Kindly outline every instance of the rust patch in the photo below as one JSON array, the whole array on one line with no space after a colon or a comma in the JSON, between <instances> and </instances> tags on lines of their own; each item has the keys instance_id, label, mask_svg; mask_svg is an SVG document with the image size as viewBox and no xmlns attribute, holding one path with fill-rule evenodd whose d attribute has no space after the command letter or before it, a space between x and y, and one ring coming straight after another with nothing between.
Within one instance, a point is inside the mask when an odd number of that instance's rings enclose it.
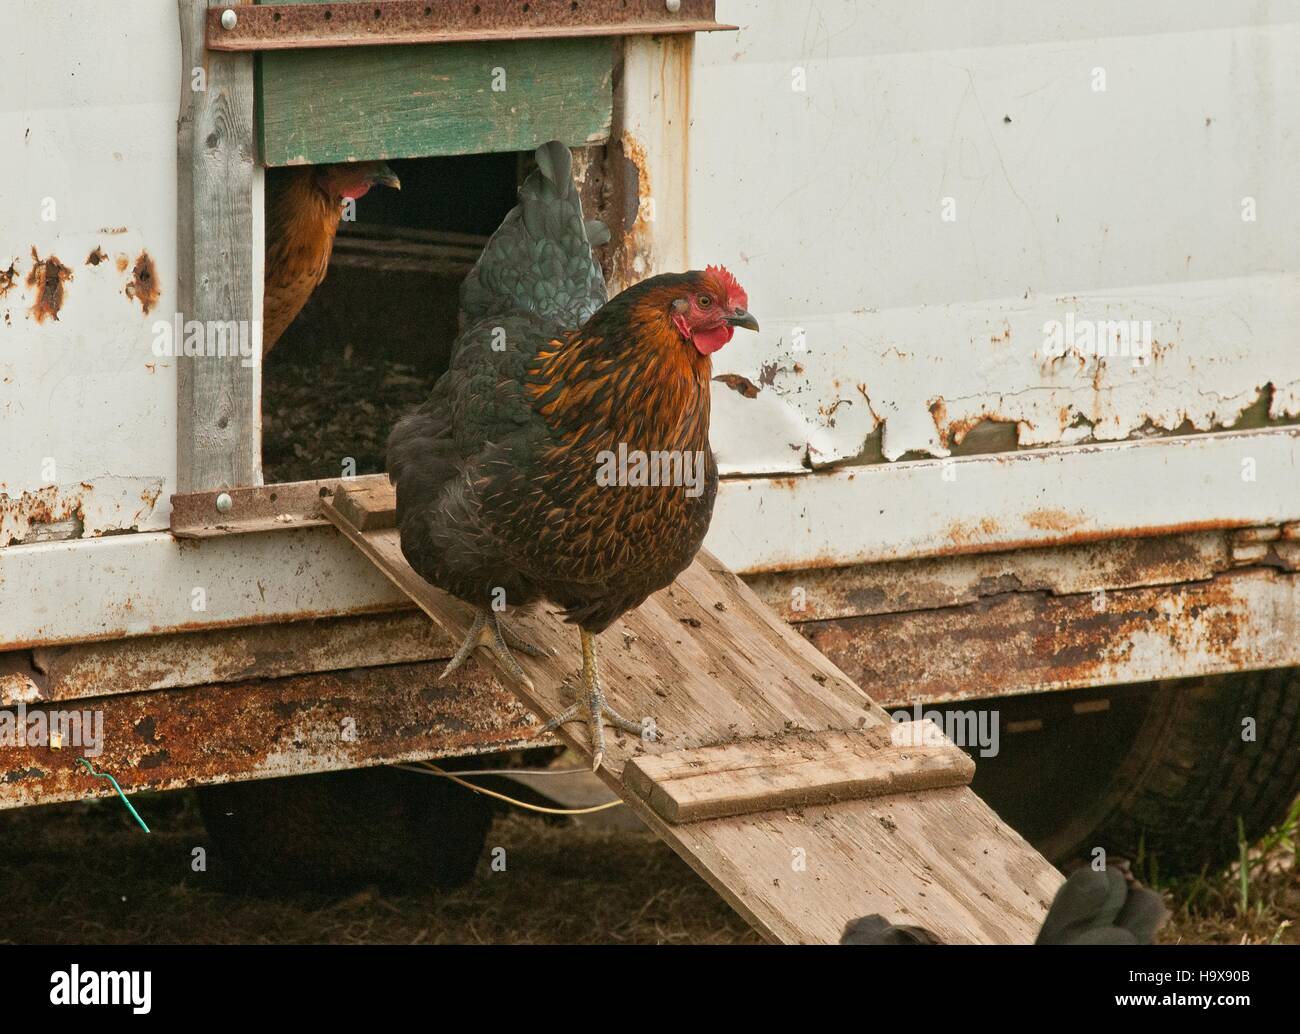
<instances>
[{"instance_id":1,"label":"rust patch","mask_svg":"<svg viewBox=\"0 0 1300 1034\"><path fill-rule=\"evenodd\" d=\"M0 546L21 543L42 527L72 521L78 522L77 534L80 535L80 525L84 520L84 503L80 494L61 497L57 486L50 485L33 491L25 491L16 497L0 492Z\"/></svg>"},{"instance_id":2,"label":"rust patch","mask_svg":"<svg viewBox=\"0 0 1300 1034\"><path fill-rule=\"evenodd\" d=\"M1069 532L1086 522L1083 517L1071 514L1061 509L1044 509L1029 511L1025 516L1025 520L1028 525L1036 529Z\"/></svg>"},{"instance_id":3,"label":"rust patch","mask_svg":"<svg viewBox=\"0 0 1300 1034\"><path fill-rule=\"evenodd\" d=\"M142 251L136 261L132 271L132 278L124 290L127 297L140 302L143 314L148 315L158 300L160 291L156 269L153 260L146 251Z\"/></svg>"},{"instance_id":4,"label":"rust patch","mask_svg":"<svg viewBox=\"0 0 1300 1034\"><path fill-rule=\"evenodd\" d=\"M108 260L107 254L103 251L102 247L97 246L88 256L84 265L95 267Z\"/></svg>"},{"instance_id":5,"label":"rust patch","mask_svg":"<svg viewBox=\"0 0 1300 1034\"><path fill-rule=\"evenodd\" d=\"M16 285L18 273L16 259L6 270L0 270L0 297L4 297Z\"/></svg>"},{"instance_id":6,"label":"rust patch","mask_svg":"<svg viewBox=\"0 0 1300 1034\"><path fill-rule=\"evenodd\" d=\"M616 245L611 248L611 271L614 281L625 286L633 284L644 278L654 268L651 225L654 197L649 175L649 162L643 146L631 133L623 131L616 150L612 148L614 170L614 193L617 200L610 213L618 222L618 232L611 235Z\"/></svg>"},{"instance_id":7,"label":"rust patch","mask_svg":"<svg viewBox=\"0 0 1300 1034\"><path fill-rule=\"evenodd\" d=\"M941 397L931 401L929 405L929 410L942 439L945 432L943 430L947 422L947 410L945 400ZM948 444L944 439L944 446Z\"/></svg>"},{"instance_id":8,"label":"rust patch","mask_svg":"<svg viewBox=\"0 0 1300 1034\"><path fill-rule=\"evenodd\" d=\"M72 278L72 271L61 263L57 257L52 254L44 260L40 259L34 246L31 251L34 264L26 279L27 286L33 288L36 296L30 312L38 324L44 322L48 317L58 321L58 315L64 303L64 283Z\"/></svg>"},{"instance_id":9,"label":"rust patch","mask_svg":"<svg viewBox=\"0 0 1300 1034\"><path fill-rule=\"evenodd\" d=\"M946 538L955 545L959 547L965 547L981 540L985 540L998 534L1000 529L996 521L989 517L985 517L975 524L959 521L955 521L950 524L946 532Z\"/></svg>"},{"instance_id":10,"label":"rust patch","mask_svg":"<svg viewBox=\"0 0 1300 1034\"><path fill-rule=\"evenodd\" d=\"M737 374L723 374L714 377L713 380L723 384L744 397L750 399L757 397L760 388L747 378Z\"/></svg>"},{"instance_id":11,"label":"rust patch","mask_svg":"<svg viewBox=\"0 0 1300 1034\"><path fill-rule=\"evenodd\" d=\"M881 705L888 707L915 701L986 699L1005 695L1208 674L1265 665L1267 651L1274 649L1251 630L1259 625L1258 606L1230 575L1208 581L1107 591L1105 607L1099 609L1091 592L1056 596L1047 591L1011 592L953 607L804 622L798 629Z\"/></svg>"},{"instance_id":12,"label":"rust patch","mask_svg":"<svg viewBox=\"0 0 1300 1034\"><path fill-rule=\"evenodd\" d=\"M120 254L117 258L115 264L118 272L121 273L125 272L129 264L129 260L128 256L124 254Z\"/></svg>"},{"instance_id":13,"label":"rust patch","mask_svg":"<svg viewBox=\"0 0 1300 1034\"><path fill-rule=\"evenodd\" d=\"M443 661L364 669L85 699L79 707L103 712L104 753L97 763L115 775L126 793L404 761L416 757L464 755L532 746L535 722L530 712L490 675L468 673L429 689ZM0 745L0 809L114 793L47 748ZM352 740L341 739L338 730L350 721L365 733ZM49 773L36 766L48 761Z\"/></svg>"}]
</instances>

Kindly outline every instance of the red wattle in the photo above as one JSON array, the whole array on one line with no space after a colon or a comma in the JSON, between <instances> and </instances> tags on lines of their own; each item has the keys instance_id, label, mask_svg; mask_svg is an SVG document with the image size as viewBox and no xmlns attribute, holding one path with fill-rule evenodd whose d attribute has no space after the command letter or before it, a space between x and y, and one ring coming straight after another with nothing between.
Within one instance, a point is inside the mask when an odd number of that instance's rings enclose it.
<instances>
[{"instance_id":1,"label":"red wattle","mask_svg":"<svg viewBox=\"0 0 1300 1034\"><path fill-rule=\"evenodd\" d=\"M691 341L702 355L709 355L719 350L730 341L734 333L734 328L728 324L722 324L716 327L696 331L692 336Z\"/></svg>"}]
</instances>

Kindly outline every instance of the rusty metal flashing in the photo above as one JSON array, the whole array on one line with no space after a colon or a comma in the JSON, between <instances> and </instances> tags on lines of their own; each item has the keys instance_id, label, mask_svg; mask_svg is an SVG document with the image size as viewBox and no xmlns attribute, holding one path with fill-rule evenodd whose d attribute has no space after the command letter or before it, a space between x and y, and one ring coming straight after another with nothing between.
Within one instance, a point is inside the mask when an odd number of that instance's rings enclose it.
<instances>
[{"instance_id":1,"label":"rusty metal flashing","mask_svg":"<svg viewBox=\"0 0 1300 1034\"><path fill-rule=\"evenodd\" d=\"M1262 566L1238 569L1198 582L1058 596L1045 592L1008 591L956 607L806 622L795 626L822 652L886 708L919 702L930 704L1211 675L1300 665L1300 630L1295 619L1300 598L1300 576Z\"/></svg>"},{"instance_id":2,"label":"rusty metal flashing","mask_svg":"<svg viewBox=\"0 0 1300 1034\"><path fill-rule=\"evenodd\" d=\"M320 509L320 501L342 484L365 483L386 483L387 475L370 475L355 479L325 479L314 481L291 482L171 495L171 533L178 538L205 538L225 535L321 526L328 523Z\"/></svg>"},{"instance_id":3,"label":"rusty metal flashing","mask_svg":"<svg viewBox=\"0 0 1300 1034\"><path fill-rule=\"evenodd\" d=\"M206 46L213 51L260 51L335 47L578 37L674 34L737 29L715 21L715 0L681 0L675 11L663 0L508 0L373 0L366 2L303 3L268 6L217 6L206 12Z\"/></svg>"},{"instance_id":4,"label":"rusty metal flashing","mask_svg":"<svg viewBox=\"0 0 1300 1034\"><path fill-rule=\"evenodd\" d=\"M70 740L57 750L31 731L50 728L52 719L75 716L74 729L95 729L102 740L94 749L95 766L113 773L126 793L168 790L203 784L288 776L437 757L460 756L556 744L554 736L535 737L536 719L482 666L441 681L441 662L397 665L84 699L71 707L45 703L24 705L22 742L0 742L0 810L111 794L113 789L88 776L74 761L85 748Z\"/></svg>"}]
</instances>

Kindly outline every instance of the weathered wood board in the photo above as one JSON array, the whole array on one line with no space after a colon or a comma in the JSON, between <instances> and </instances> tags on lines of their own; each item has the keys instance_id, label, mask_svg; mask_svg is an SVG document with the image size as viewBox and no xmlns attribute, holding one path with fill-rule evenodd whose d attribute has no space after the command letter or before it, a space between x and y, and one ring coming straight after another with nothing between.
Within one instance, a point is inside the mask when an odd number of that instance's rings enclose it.
<instances>
[{"instance_id":1,"label":"weathered wood board","mask_svg":"<svg viewBox=\"0 0 1300 1034\"><path fill-rule=\"evenodd\" d=\"M623 771L623 785L637 794L661 817L674 824L787 808L792 808L968 784L974 776L975 763L928 719L889 727L873 724L858 730L831 730L820 733L791 732L749 741L734 741L718 746L628 758ZM905 733L894 743L891 732Z\"/></svg>"},{"instance_id":2,"label":"weathered wood board","mask_svg":"<svg viewBox=\"0 0 1300 1034\"><path fill-rule=\"evenodd\" d=\"M763 605L737 577L705 553L674 584L651 598L600 637L602 673L610 703L627 715L652 717L660 738L651 744L609 731L603 780L766 937L784 943L833 943L848 920L871 913L926 927L949 943L1030 943L1062 877L966 787L953 787L671 825L622 783L623 769L632 758L802 730L815 732L887 725L889 718L824 657ZM518 656L536 688L512 687L535 713L547 718L570 701L579 665L577 631L545 606L528 613L506 615L510 626L552 655L537 659ZM328 500L322 509L349 539L451 637L463 637L473 617L469 607L425 583L403 560L396 528L357 531ZM586 753L586 728L579 722L560 731L567 743ZM366 505L380 511L391 509L393 498L371 491ZM476 663L491 663L481 651Z\"/></svg>"},{"instance_id":3,"label":"weathered wood board","mask_svg":"<svg viewBox=\"0 0 1300 1034\"><path fill-rule=\"evenodd\" d=\"M178 138L177 313L186 324L196 320L205 330L203 355L182 355L177 339L177 486L183 493L261 483L260 367L251 359L256 349L254 316L261 310L262 257L257 242L262 198L260 172L256 169L254 147L254 60L251 55L207 53L204 48L204 17L217 0L178 0L182 54ZM232 0L235 7L249 0Z\"/></svg>"},{"instance_id":4,"label":"weathered wood board","mask_svg":"<svg viewBox=\"0 0 1300 1034\"><path fill-rule=\"evenodd\" d=\"M577 147L606 141L612 121L615 42L609 37L386 46L271 52L260 56L258 83L262 159L268 166L528 150L550 138Z\"/></svg>"}]
</instances>

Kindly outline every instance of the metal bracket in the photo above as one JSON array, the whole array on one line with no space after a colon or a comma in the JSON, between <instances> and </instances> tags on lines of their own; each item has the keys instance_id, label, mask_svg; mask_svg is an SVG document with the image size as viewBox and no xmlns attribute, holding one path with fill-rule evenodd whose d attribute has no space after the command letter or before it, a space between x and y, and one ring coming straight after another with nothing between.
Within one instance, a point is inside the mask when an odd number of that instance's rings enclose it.
<instances>
[{"instance_id":1,"label":"metal bracket","mask_svg":"<svg viewBox=\"0 0 1300 1034\"><path fill-rule=\"evenodd\" d=\"M332 3L298 3L267 6L232 5L212 7L207 13L206 48L221 51L252 51L497 40L688 33L738 28L715 22L715 0L532 0L526 4L513 0L371 0L367 2L337 0Z\"/></svg>"}]
</instances>

